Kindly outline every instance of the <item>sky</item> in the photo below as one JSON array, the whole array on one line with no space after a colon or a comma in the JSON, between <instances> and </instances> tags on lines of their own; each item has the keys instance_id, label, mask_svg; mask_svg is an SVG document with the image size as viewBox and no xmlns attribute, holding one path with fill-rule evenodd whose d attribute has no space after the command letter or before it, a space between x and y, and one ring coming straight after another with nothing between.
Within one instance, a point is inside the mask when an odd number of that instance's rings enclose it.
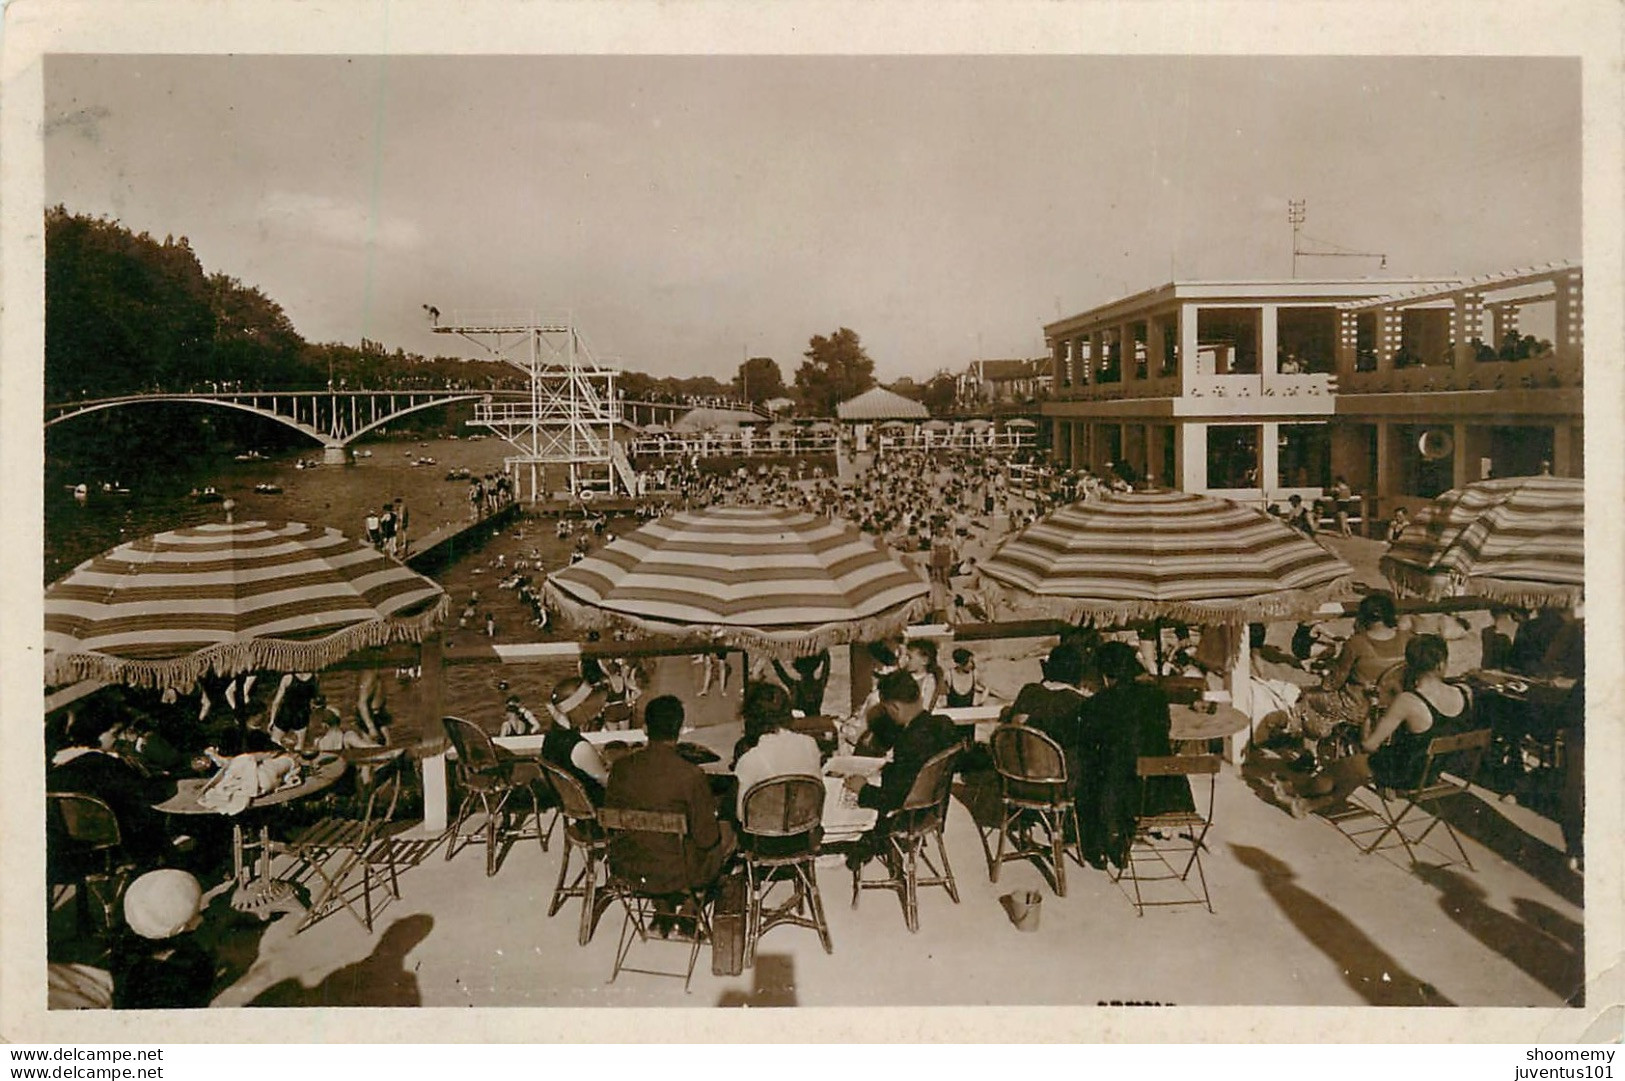
<instances>
[{"instance_id":1,"label":"sky","mask_svg":"<svg viewBox=\"0 0 1625 1081\"><path fill-rule=\"evenodd\" d=\"M976 357L1042 356L1044 323L1174 279L1287 278L1292 266L1287 200L1307 200L1306 247L1386 253L1386 269L1373 258L1302 259L1299 277L1471 275L1581 256L1580 65L1564 59L1304 57L382 57L54 55L46 61L46 202L116 219L136 231L188 237L204 266L263 288L311 341L377 340L415 352L475 354L458 339L431 333L423 308L529 310L570 317L599 359L655 374L732 376L744 356L774 356L789 380L812 336L847 326L859 333L883 380L961 369Z\"/></svg>"}]
</instances>

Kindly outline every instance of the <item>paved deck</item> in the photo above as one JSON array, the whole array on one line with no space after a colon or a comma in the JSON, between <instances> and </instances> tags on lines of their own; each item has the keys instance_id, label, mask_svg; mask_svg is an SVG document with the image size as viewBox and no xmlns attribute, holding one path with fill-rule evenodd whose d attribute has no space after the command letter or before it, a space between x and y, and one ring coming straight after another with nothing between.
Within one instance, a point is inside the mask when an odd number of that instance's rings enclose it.
<instances>
[{"instance_id":1,"label":"paved deck","mask_svg":"<svg viewBox=\"0 0 1625 1081\"><path fill-rule=\"evenodd\" d=\"M818 873L836 949L826 956L811 932L781 927L764 938L756 967L737 978L713 978L704 954L688 995L679 980L629 973L607 985L621 914L611 909L588 947L577 946L575 906L548 920L544 913L561 854L526 843L510 850L495 878L487 878L478 846L446 862L435 848L402 877L402 899L388 906L371 937L342 912L294 939L284 919L240 947L254 965L216 1001L218 1005L639 1006L1094 1005L1118 1001L1186 1005L1362 1005L1559 1006L1579 993L1582 950L1581 879L1564 868L1556 827L1488 794L1455 813L1477 870L1409 868L1400 853L1363 856L1324 819L1295 820L1257 794L1268 759L1243 776L1227 765L1219 779L1216 821L1205 862L1216 912L1193 906L1136 913L1123 889L1091 868L1069 868L1069 897L1058 899L1029 864L1007 864L998 885L990 883L971 812L956 799L946 835L963 902L955 906L940 889L922 893L919 934L909 935L891 894L866 891L857 911L849 906L850 877L844 867L824 866ZM1044 895L1039 931L1019 934L1003 914L1000 894L1034 888ZM680 962L683 947L655 941L642 958L656 966Z\"/></svg>"}]
</instances>

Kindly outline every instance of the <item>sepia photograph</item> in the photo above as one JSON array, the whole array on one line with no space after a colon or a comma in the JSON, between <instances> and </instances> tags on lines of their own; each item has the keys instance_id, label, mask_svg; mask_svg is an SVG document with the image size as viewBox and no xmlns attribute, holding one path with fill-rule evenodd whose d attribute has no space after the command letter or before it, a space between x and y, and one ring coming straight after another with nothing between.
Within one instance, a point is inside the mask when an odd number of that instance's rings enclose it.
<instances>
[{"instance_id":1,"label":"sepia photograph","mask_svg":"<svg viewBox=\"0 0 1625 1081\"><path fill-rule=\"evenodd\" d=\"M1588 833L1617 886L1617 835L1587 819L1587 786L1618 777L1616 732L1586 772L1587 716L1618 726L1618 705L1586 708L1587 608L1618 552L1588 570L1587 378L1619 354L1586 331L1586 66L1578 55L1419 53L1402 54L669 52L50 50L38 58L40 201L11 205L41 251L38 376L24 418L40 560L20 567L34 645L5 678L39 683L40 711L7 719L10 777L24 770L42 874L25 974L54 1022L83 1011L429 1008L1355 1007L1518 1008L1595 1014L1599 971L1588 967Z\"/></svg>"}]
</instances>

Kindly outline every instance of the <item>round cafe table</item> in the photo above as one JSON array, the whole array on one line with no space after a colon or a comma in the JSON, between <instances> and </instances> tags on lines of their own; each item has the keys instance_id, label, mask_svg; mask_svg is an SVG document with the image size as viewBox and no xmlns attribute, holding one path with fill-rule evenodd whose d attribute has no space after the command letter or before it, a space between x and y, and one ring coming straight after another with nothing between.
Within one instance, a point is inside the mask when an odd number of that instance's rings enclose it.
<instances>
[{"instance_id":1,"label":"round cafe table","mask_svg":"<svg viewBox=\"0 0 1625 1081\"><path fill-rule=\"evenodd\" d=\"M254 798L241 813L231 816L234 874L237 884L230 903L235 910L263 915L273 906L294 897L292 885L271 876L273 850L266 811L322 792L333 786L345 773L350 763L342 755L322 755L312 764L300 764L305 776L299 785L280 789ZM179 781L174 795L153 807L161 813L183 815L215 815L225 813L200 803L197 799L209 782L210 778L192 778ZM258 835L254 840L245 840L245 822L250 822ZM249 848L257 849L258 860L251 862L245 858Z\"/></svg>"},{"instance_id":2,"label":"round cafe table","mask_svg":"<svg viewBox=\"0 0 1625 1081\"><path fill-rule=\"evenodd\" d=\"M1214 703L1216 710L1211 714L1193 705L1170 705L1170 739L1174 741L1201 742L1225 738L1249 727L1250 719L1248 715L1226 703Z\"/></svg>"}]
</instances>

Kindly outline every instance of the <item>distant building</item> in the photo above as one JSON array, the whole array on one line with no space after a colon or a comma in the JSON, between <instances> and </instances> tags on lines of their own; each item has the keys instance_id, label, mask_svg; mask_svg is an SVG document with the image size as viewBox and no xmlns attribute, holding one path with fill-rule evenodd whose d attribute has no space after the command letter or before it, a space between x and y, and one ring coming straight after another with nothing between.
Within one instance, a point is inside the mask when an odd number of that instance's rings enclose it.
<instances>
[{"instance_id":1,"label":"distant building","mask_svg":"<svg viewBox=\"0 0 1625 1081\"><path fill-rule=\"evenodd\" d=\"M765 400L760 404L771 413L776 416L793 410L796 403L793 399L785 397L778 397Z\"/></svg>"},{"instance_id":2,"label":"distant building","mask_svg":"<svg viewBox=\"0 0 1625 1081\"><path fill-rule=\"evenodd\" d=\"M1259 504L1320 495L1339 475L1376 503L1381 516L1484 476L1529 475L1549 468L1555 475L1582 476L1583 274L1579 264L1560 263L1467 279L1228 281L1174 282L1073 315L1045 327L1056 393L1043 407L1056 457L1065 463L1101 468L1114 461L1160 484ZM1554 330L1550 344L1519 334L1521 314L1535 307Z\"/></svg>"},{"instance_id":3,"label":"distant building","mask_svg":"<svg viewBox=\"0 0 1625 1081\"><path fill-rule=\"evenodd\" d=\"M1048 396L1054 381L1049 357L1026 359L996 359L972 361L957 378L956 398L962 405L973 406L979 404L1024 402Z\"/></svg>"}]
</instances>

